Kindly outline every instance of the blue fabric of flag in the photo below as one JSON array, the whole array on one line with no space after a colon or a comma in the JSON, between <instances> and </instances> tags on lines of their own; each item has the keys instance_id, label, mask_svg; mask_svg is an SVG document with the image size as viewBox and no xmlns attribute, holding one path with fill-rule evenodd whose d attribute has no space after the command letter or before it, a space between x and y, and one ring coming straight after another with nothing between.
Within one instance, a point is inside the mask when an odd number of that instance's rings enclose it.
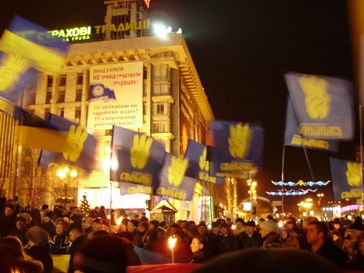
<instances>
[{"instance_id":1,"label":"blue fabric of flag","mask_svg":"<svg viewBox=\"0 0 364 273\"><path fill-rule=\"evenodd\" d=\"M307 138L306 138L299 134L298 129L298 123L296 117L290 98L289 97L287 103L286 122L284 142L286 146L290 146L322 150L334 152L337 152L339 144L338 141Z\"/></svg>"},{"instance_id":2,"label":"blue fabric of flag","mask_svg":"<svg viewBox=\"0 0 364 273\"><path fill-rule=\"evenodd\" d=\"M116 159L118 163L118 166L116 170L111 170L111 174L110 176L112 181L135 183L154 188L158 186L159 180L159 173L163 166L165 155L165 150L163 145L155 140L145 135L117 126L113 126L112 151L112 157Z\"/></svg>"},{"instance_id":3,"label":"blue fabric of flag","mask_svg":"<svg viewBox=\"0 0 364 273\"><path fill-rule=\"evenodd\" d=\"M156 194L163 196L167 196L171 197L175 199L184 200L192 200L196 184L196 180L192 178L184 175L187 169L186 162L187 158L183 159L179 158L167 153L164 163L163 167L160 173L160 181L159 186L157 189Z\"/></svg>"},{"instance_id":4,"label":"blue fabric of flag","mask_svg":"<svg viewBox=\"0 0 364 273\"><path fill-rule=\"evenodd\" d=\"M360 171L361 167L360 163L333 158L330 158L330 166L334 198L336 200L355 198L361 198L361 182Z\"/></svg>"},{"instance_id":5,"label":"blue fabric of flag","mask_svg":"<svg viewBox=\"0 0 364 273\"><path fill-rule=\"evenodd\" d=\"M353 90L352 85L349 81L337 78L303 74L297 73L287 73L285 77L291 100L298 123L299 133L305 137L318 139L349 140L353 138L354 128L353 99Z\"/></svg>"}]
</instances>

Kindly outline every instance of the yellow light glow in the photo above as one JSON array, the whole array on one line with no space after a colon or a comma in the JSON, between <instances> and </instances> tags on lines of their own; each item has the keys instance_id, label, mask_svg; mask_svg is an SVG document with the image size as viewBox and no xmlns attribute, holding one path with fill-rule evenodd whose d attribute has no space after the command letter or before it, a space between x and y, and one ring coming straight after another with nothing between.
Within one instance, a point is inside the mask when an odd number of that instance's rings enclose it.
<instances>
[{"instance_id":1,"label":"yellow light glow","mask_svg":"<svg viewBox=\"0 0 364 273\"><path fill-rule=\"evenodd\" d=\"M63 168L63 172L66 174L68 174L70 172L70 168L66 166L66 167Z\"/></svg>"},{"instance_id":2,"label":"yellow light glow","mask_svg":"<svg viewBox=\"0 0 364 273\"><path fill-rule=\"evenodd\" d=\"M78 175L78 174L77 170L73 169L72 169L70 173L70 176L73 177L77 177Z\"/></svg>"},{"instance_id":3,"label":"yellow light glow","mask_svg":"<svg viewBox=\"0 0 364 273\"><path fill-rule=\"evenodd\" d=\"M168 239L168 245L170 249L174 249L177 239L178 238L173 237L175 236L170 236Z\"/></svg>"},{"instance_id":4,"label":"yellow light glow","mask_svg":"<svg viewBox=\"0 0 364 273\"><path fill-rule=\"evenodd\" d=\"M257 186L257 182L253 181L252 183L252 187L256 187Z\"/></svg>"},{"instance_id":5,"label":"yellow light glow","mask_svg":"<svg viewBox=\"0 0 364 273\"><path fill-rule=\"evenodd\" d=\"M124 217L119 217L116 222L118 224L116 225L121 225L123 218Z\"/></svg>"},{"instance_id":6,"label":"yellow light glow","mask_svg":"<svg viewBox=\"0 0 364 273\"><path fill-rule=\"evenodd\" d=\"M58 177L62 179L63 179L67 176L66 175L63 170L59 169L58 169L56 173L57 177Z\"/></svg>"}]
</instances>

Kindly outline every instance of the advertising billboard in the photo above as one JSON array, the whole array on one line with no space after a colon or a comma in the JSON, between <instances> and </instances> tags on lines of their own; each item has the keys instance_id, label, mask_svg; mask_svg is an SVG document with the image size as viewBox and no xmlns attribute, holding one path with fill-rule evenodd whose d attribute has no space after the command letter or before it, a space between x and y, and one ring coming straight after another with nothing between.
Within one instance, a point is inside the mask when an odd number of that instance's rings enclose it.
<instances>
[{"instance_id":1,"label":"advertising billboard","mask_svg":"<svg viewBox=\"0 0 364 273\"><path fill-rule=\"evenodd\" d=\"M143 120L143 62L132 62L126 63L122 62L120 63L90 66L90 83L87 128L94 130L103 130L112 129L112 126L115 125L126 128L141 128Z\"/></svg>"}]
</instances>

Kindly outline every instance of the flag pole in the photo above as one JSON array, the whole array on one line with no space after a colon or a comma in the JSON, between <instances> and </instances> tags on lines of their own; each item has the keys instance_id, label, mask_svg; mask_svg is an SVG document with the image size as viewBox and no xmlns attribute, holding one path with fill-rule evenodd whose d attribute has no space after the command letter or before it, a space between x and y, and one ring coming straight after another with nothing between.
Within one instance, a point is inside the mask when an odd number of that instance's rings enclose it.
<instances>
[{"instance_id":1,"label":"flag pole","mask_svg":"<svg viewBox=\"0 0 364 273\"><path fill-rule=\"evenodd\" d=\"M360 142L360 167L361 171L360 172L361 190L361 205L363 205L363 200L364 202L363 195L364 193L363 188L363 150L362 152L363 148L362 131L362 106L360 103L359 108L359 124ZM363 209L361 208L358 210L360 211Z\"/></svg>"},{"instance_id":2,"label":"flag pole","mask_svg":"<svg viewBox=\"0 0 364 273\"><path fill-rule=\"evenodd\" d=\"M281 181L284 182L284 174L285 158L285 144L283 144L282 157L282 162L281 177ZM281 199L281 203L282 213L283 216L284 210L284 194L282 194ZM282 186L282 193L284 192L284 186Z\"/></svg>"},{"instance_id":3,"label":"flag pole","mask_svg":"<svg viewBox=\"0 0 364 273\"><path fill-rule=\"evenodd\" d=\"M305 146L301 147L303 148L304 153L306 160L306 161L308 165L309 170L312 181L316 181L315 180L312 168L310 161L308 157L307 148L306 150Z\"/></svg>"}]
</instances>

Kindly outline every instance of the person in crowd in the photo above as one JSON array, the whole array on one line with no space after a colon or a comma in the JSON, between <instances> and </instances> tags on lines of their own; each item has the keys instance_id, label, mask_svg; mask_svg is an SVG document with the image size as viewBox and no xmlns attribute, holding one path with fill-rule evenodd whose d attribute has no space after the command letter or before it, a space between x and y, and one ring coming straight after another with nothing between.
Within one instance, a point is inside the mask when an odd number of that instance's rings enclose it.
<instances>
[{"instance_id":1,"label":"person in crowd","mask_svg":"<svg viewBox=\"0 0 364 273\"><path fill-rule=\"evenodd\" d=\"M235 229L233 231L233 235L237 237L242 233L245 231L245 223L243 219L241 218L237 218L235 222Z\"/></svg>"},{"instance_id":2,"label":"person in crowd","mask_svg":"<svg viewBox=\"0 0 364 273\"><path fill-rule=\"evenodd\" d=\"M0 237L4 237L6 236L15 228L16 224L16 220L15 207L13 204L9 203L8 202L5 206L3 215L0 215Z\"/></svg>"},{"instance_id":3,"label":"person in crowd","mask_svg":"<svg viewBox=\"0 0 364 273\"><path fill-rule=\"evenodd\" d=\"M360 216L356 216L354 220L354 223L351 224L350 229L358 230L363 231L364 231L364 226L362 222L362 218Z\"/></svg>"},{"instance_id":4,"label":"person in crowd","mask_svg":"<svg viewBox=\"0 0 364 273\"><path fill-rule=\"evenodd\" d=\"M255 230L255 222L251 220L245 224L245 231L243 232L237 237L239 242L239 247L240 249L244 249L257 248L261 246L261 235L256 231Z\"/></svg>"},{"instance_id":5,"label":"person in crowd","mask_svg":"<svg viewBox=\"0 0 364 273\"><path fill-rule=\"evenodd\" d=\"M21 241L24 246L27 243L26 234L27 229L26 224L26 220L24 217L20 216L21 217L17 217L16 221L16 225L14 229L10 231L9 235L18 237Z\"/></svg>"},{"instance_id":6,"label":"person in crowd","mask_svg":"<svg viewBox=\"0 0 364 273\"><path fill-rule=\"evenodd\" d=\"M210 233L208 231L207 227L205 223L200 223L197 228L198 234L201 238L205 249L203 250L205 251L207 256L213 256L217 254L218 254L219 249L218 248L218 237L216 237Z\"/></svg>"},{"instance_id":7,"label":"person in crowd","mask_svg":"<svg viewBox=\"0 0 364 273\"><path fill-rule=\"evenodd\" d=\"M26 254L24 250L23 245L20 240L16 237L12 236L8 236L0 239L0 272L5 273L10 273L17 272L28 273L42 273L44 267L41 261L33 260L30 256Z\"/></svg>"},{"instance_id":8,"label":"person in crowd","mask_svg":"<svg viewBox=\"0 0 364 273\"><path fill-rule=\"evenodd\" d=\"M78 207L77 206L73 206L75 207L72 207L70 217L70 224L75 223L80 224L81 226L82 222L82 216Z\"/></svg>"},{"instance_id":9,"label":"person in crowd","mask_svg":"<svg viewBox=\"0 0 364 273\"><path fill-rule=\"evenodd\" d=\"M231 232L227 223L222 223L221 226L221 233L219 243L219 252L222 253L238 250L239 248L239 244L237 238L231 234Z\"/></svg>"},{"instance_id":10,"label":"person in crowd","mask_svg":"<svg viewBox=\"0 0 364 273\"><path fill-rule=\"evenodd\" d=\"M277 231L277 223L271 220L267 220L259 224L260 228L259 232L262 238L262 248L266 249L275 248L279 248L280 246L279 236L276 231Z\"/></svg>"},{"instance_id":11,"label":"person in crowd","mask_svg":"<svg viewBox=\"0 0 364 273\"><path fill-rule=\"evenodd\" d=\"M308 224L307 235L307 241L310 246L311 251L318 254L335 263L340 267L345 268L347 258L345 253L331 242L328 237L328 228L326 223L318 221L314 221Z\"/></svg>"},{"instance_id":12,"label":"person in crowd","mask_svg":"<svg viewBox=\"0 0 364 273\"><path fill-rule=\"evenodd\" d=\"M33 259L41 261L44 267L43 273L51 273L53 269L53 261L50 252L49 235L46 230L39 226L33 226L27 231L26 236L28 242L25 247L26 253L32 257Z\"/></svg>"},{"instance_id":13,"label":"person in crowd","mask_svg":"<svg viewBox=\"0 0 364 273\"><path fill-rule=\"evenodd\" d=\"M137 232L136 230L138 226L139 223L135 220L131 219L133 220L129 220L127 224L127 231L123 233L122 237L124 237L130 241L131 242L133 242L134 238L135 237Z\"/></svg>"},{"instance_id":14,"label":"person in crowd","mask_svg":"<svg viewBox=\"0 0 364 273\"><path fill-rule=\"evenodd\" d=\"M87 234L91 232L92 232L93 219L91 217L87 217L86 220L85 218L82 224L83 231L86 235Z\"/></svg>"},{"instance_id":15,"label":"person in crowd","mask_svg":"<svg viewBox=\"0 0 364 273\"><path fill-rule=\"evenodd\" d=\"M40 226L47 231L50 236L53 237L55 234L55 227L49 214L49 211L44 217L43 216L41 222L43 223Z\"/></svg>"},{"instance_id":16,"label":"person in crowd","mask_svg":"<svg viewBox=\"0 0 364 273\"><path fill-rule=\"evenodd\" d=\"M106 210L104 206L100 206L100 209L98 213L98 217L100 217L105 225L108 225L109 222L106 215Z\"/></svg>"},{"instance_id":17,"label":"person in crowd","mask_svg":"<svg viewBox=\"0 0 364 273\"><path fill-rule=\"evenodd\" d=\"M229 253L219 257L208 263L204 264L191 272L194 273L215 273L238 272L261 273L275 272L282 273L292 273L323 272L338 273L343 272L336 265L318 255L315 255L307 251L288 249L281 249L277 250L267 249L250 249L248 250Z\"/></svg>"},{"instance_id":18,"label":"person in crowd","mask_svg":"<svg viewBox=\"0 0 364 273\"><path fill-rule=\"evenodd\" d=\"M40 210L40 214L41 218L42 218L48 214L49 212L49 206L46 204L42 205L42 206Z\"/></svg>"},{"instance_id":19,"label":"person in crowd","mask_svg":"<svg viewBox=\"0 0 364 273\"><path fill-rule=\"evenodd\" d=\"M65 223L62 221L58 221L56 224L56 234L53 236L51 244L51 253L54 254L64 254L68 253L69 249L70 242L67 235L65 228Z\"/></svg>"},{"instance_id":20,"label":"person in crowd","mask_svg":"<svg viewBox=\"0 0 364 273\"><path fill-rule=\"evenodd\" d=\"M335 231L340 234L341 237L344 237L344 233L345 231L343 227L342 226L341 222L339 218L335 218L332 223L333 230L332 231L332 232L336 232Z\"/></svg>"},{"instance_id":21,"label":"person in crowd","mask_svg":"<svg viewBox=\"0 0 364 273\"><path fill-rule=\"evenodd\" d=\"M202 263L206 262L209 258L208 254L205 248L205 245L201 236L195 235L192 239L190 246L192 254L192 261L191 259L190 263Z\"/></svg>"},{"instance_id":22,"label":"person in crowd","mask_svg":"<svg viewBox=\"0 0 364 273\"><path fill-rule=\"evenodd\" d=\"M359 237L357 242L356 247L355 255L353 263L353 269L356 270L364 271L364 235L363 235Z\"/></svg>"},{"instance_id":23,"label":"person in crowd","mask_svg":"<svg viewBox=\"0 0 364 273\"><path fill-rule=\"evenodd\" d=\"M82 272L89 273L87 272L98 273L125 273L128 262L128 258L127 254L126 249L121 240L117 238L108 236L101 236L93 239L85 243L85 245L78 250L72 258L71 263L74 270L73 272Z\"/></svg>"},{"instance_id":24,"label":"person in crowd","mask_svg":"<svg viewBox=\"0 0 364 273\"><path fill-rule=\"evenodd\" d=\"M74 273L74 270L73 265L71 261L73 260L73 256L75 255L76 251L78 251L86 241L87 240L87 236L83 233L82 226L76 223L74 223L69 226L68 232L69 236L69 240L71 241L71 244L69 248L70 257L70 261L68 271L68 273Z\"/></svg>"},{"instance_id":25,"label":"person in crowd","mask_svg":"<svg viewBox=\"0 0 364 273\"><path fill-rule=\"evenodd\" d=\"M297 236L295 232L291 231L287 228L282 228L279 233L280 239L280 247L283 248L294 249L298 249L299 247L299 242L297 238Z\"/></svg>"},{"instance_id":26,"label":"person in crowd","mask_svg":"<svg viewBox=\"0 0 364 273\"><path fill-rule=\"evenodd\" d=\"M133 244L138 247L143 247L146 234L147 234L148 228L148 224L144 222L140 222L142 223L139 223L137 228L136 231L135 235L133 239Z\"/></svg>"},{"instance_id":27,"label":"person in crowd","mask_svg":"<svg viewBox=\"0 0 364 273\"><path fill-rule=\"evenodd\" d=\"M157 230L159 222L155 220L152 220L149 222L148 231L145 238L144 245L143 247L148 250L155 251L157 251L158 247L158 230Z\"/></svg>"}]
</instances>

